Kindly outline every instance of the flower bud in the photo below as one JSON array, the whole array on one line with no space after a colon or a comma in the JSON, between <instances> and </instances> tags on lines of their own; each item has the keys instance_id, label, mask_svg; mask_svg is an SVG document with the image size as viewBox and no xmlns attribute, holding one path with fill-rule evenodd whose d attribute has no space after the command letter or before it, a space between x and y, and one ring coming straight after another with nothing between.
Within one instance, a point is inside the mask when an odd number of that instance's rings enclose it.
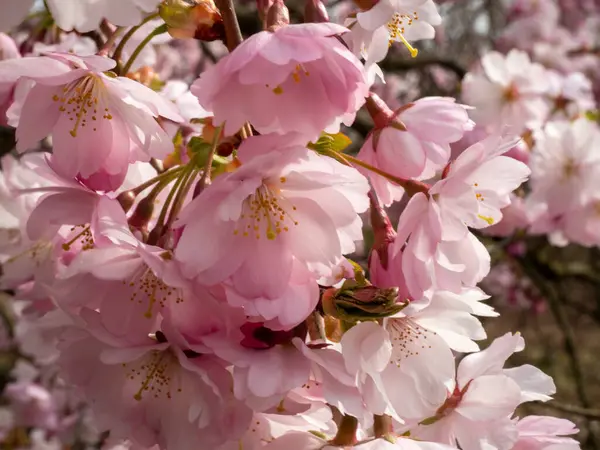
<instances>
[{"instance_id":1,"label":"flower bud","mask_svg":"<svg viewBox=\"0 0 600 450\"><path fill-rule=\"evenodd\" d=\"M148 195L139 202L133 214L128 221L129 225L137 229L141 229L146 227L151 219L154 211L154 203L157 198L153 195Z\"/></svg>"},{"instance_id":2,"label":"flower bud","mask_svg":"<svg viewBox=\"0 0 600 450\"><path fill-rule=\"evenodd\" d=\"M126 214L129 210L130 210L134 203L136 198L136 194L132 191L125 191L118 195L116 199L119 203L123 209Z\"/></svg>"},{"instance_id":3,"label":"flower bud","mask_svg":"<svg viewBox=\"0 0 600 450\"><path fill-rule=\"evenodd\" d=\"M173 37L181 39L192 38L205 41L210 41L221 39L224 35L223 21L220 13L213 1L214 0L167 0L160 5L159 10L160 15L167 25L169 34Z\"/></svg>"},{"instance_id":4,"label":"flower bud","mask_svg":"<svg viewBox=\"0 0 600 450\"><path fill-rule=\"evenodd\" d=\"M313 22L314 23L329 22L329 17L325 6L321 0L306 0L304 15L304 22L307 23Z\"/></svg>"},{"instance_id":5,"label":"flower bud","mask_svg":"<svg viewBox=\"0 0 600 450\"><path fill-rule=\"evenodd\" d=\"M268 12L273 3L273 0L256 0L256 5L260 20L261 20L263 24L266 23L266 19L268 14Z\"/></svg>"},{"instance_id":6,"label":"flower bud","mask_svg":"<svg viewBox=\"0 0 600 450\"><path fill-rule=\"evenodd\" d=\"M247 322L239 328L244 337L240 343L243 347L256 350L265 350L273 347L277 345L289 344L294 337L298 337L304 340L307 334L307 328L305 322L292 329L284 331L276 331L265 327L263 323L257 322Z\"/></svg>"},{"instance_id":7,"label":"flower bud","mask_svg":"<svg viewBox=\"0 0 600 450\"><path fill-rule=\"evenodd\" d=\"M369 195L370 199L370 216L371 224L374 236L374 242L372 246L372 251L377 252L382 268L386 270L388 269L388 249L389 245L392 245L396 237L396 233L385 211L380 204L375 194L372 191Z\"/></svg>"},{"instance_id":8,"label":"flower bud","mask_svg":"<svg viewBox=\"0 0 600 450\"><path fill-rule=\"evenodd\" d=\"M274 31L279 28L288 25L290 22L289 15L289 11L285 4L283 0L275 0L268 10L266 21L266 28L270 31Z\"/></svg>"},{"instance_id":9,"label":"flower bud","mask_svg":"<svg viewBox=\"0 0 600 450\"><path fill-rule=\"evenodd\" d=\"M372 8L378 1L379 0L354 0L354 2L361 10L366 11Z\"/></svg>"},{"instance_id":10,"label":"flower bud","mask_svg":"<svg viewBox=\"0 0 600 450\"><path fill-rule=\"evenodd\" d=\"M394 115L394 113L382 99L376 94L371 92L366 100L366 104L367 110L371 117L374 122L376 128L381 129L386 127L392 119Z\"/></svg>"},{"instance_id":11,"label":"flower bud","mask_svg":"<svg viewBox=\"0 0 600 450\"><path fill-rule=\"evenodd\" d=\"M384 289L369 285L359 286L358 284L350 287L343 287L338 290L332 288L327 290L323 293L322 300L323 309L326 314L338 318L347 322L351 322L388 317L397 313L403 309L407 304L398 303L398 288L390 288Z\"/></svg>"}]
</instances>

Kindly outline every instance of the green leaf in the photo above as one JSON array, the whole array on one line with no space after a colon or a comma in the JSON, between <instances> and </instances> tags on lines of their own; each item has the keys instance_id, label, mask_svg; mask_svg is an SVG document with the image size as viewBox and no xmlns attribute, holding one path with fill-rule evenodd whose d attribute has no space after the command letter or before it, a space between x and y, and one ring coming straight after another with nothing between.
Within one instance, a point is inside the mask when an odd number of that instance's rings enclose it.
<instances>
[{"instance_id":1,"label":"green leaf","mask_svg":"<svg viewBox=\"0 0 600 450\"><path fill-rule=\"evenodd\" d=\"M332 151L340 153L344 151L352 142L347 136L342 133L332 134L326 133L322 133L317 142L308 144L307 147L318 152L323 152Z\"/></svg>"},{"instance_id":2,"label":"green leaf","mask_svg":"<svg viewBox=\"0 0 600 450\"><path fill-rule=\"evenodd\" d=\"M595 122L600 122L600 111L598 110L590 110L585 112L585 117L589 120Z\"/></svg>"}]
</instances>

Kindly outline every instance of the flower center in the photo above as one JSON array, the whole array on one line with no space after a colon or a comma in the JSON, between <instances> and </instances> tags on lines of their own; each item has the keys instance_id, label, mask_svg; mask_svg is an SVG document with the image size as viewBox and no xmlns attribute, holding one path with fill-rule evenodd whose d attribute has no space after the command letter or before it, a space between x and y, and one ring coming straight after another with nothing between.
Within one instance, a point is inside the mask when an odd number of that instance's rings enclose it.
<instances>
[{"instance_id":1,"label":"flower center","mask_svg":"<svg viewBox=\"0 0 600 450\"><path fill-rule=\"evenodd\" d=\"M494 219L491 217L478 214L477 217L486 222L490 225L490 226L494 224ZM485 198L482 193L477 192L475 192L476 199L481 202L485 202ZM473 186L476 190L479 186L479 183L474 183Z\"/></svg>"},{"instance_id":2,"label":"flower center","mask_svg":"<svg viewBox=\"0 0 600 450\"><path fill-rule=\"evenodd\" d=\"M260 239L262 235L270 240L274 240L283 232L288 232L291 226L295 226L299 224L294 219L289 211L296 211L295 206L283 196L278 188L262 184L254 193L244 200L242 208L242 213L233 234L246 237L253 235L256 239ZM282 183L286 183L285 177L281 177L279 181Z\"/></svg>"},{"instance_id":3,"label":"flower center","mask_svg":"<svg viewBox=\"0 0 600 450\"><path fill-rule=\"evenodd\" d=\"M406 30L406 26L411 26L413 22L419 20L417 11L414 11L413 14L404 14L394 13L391 20L387 24L387 28L390 36L389 39L389 47L395 42L402 42L409 51L413 58L418 55L418 50L413 47L406 39L404 36Z\"/></svg>"},{"instance_id":4,"label":"flower center","mask_svg":"<svg viewBox=\"0 0 600 450\"><path fill-rule=\"evenodd\" d=\"M579 174L579 166L572 158L568 158L564 164L562 174L563 175L562 180L564 182L568 181L573 178Z\"/></svg>"},{"instance_id":5,"label":"flower center","mask_svg":"<svg viewBox=\"0 0 600 450\"><path fill-rule=\"evenodd\" d=\"M456 385L454 390L452 394L448 397L444 403L437 411L435 417L440 419L448 415L458 407L471 382L470 380L462 390Z\"/></svg>"},{"instance_id":6,"label":"flower center","mask_svg":"<svg viewBox=\"0 0 600 450\"><path fill-rule=\"evenodd\" d=\"M127 379L135 384L139 384L139 388L132 397L139 402L143 399L144 394L153 396L156 399L161 397L172 398L172 382L179 377L173 376L179 364L175 356L168 350L154 350L137 361L130 363L123 363L122 366L125 370ZM182 393L182 388L180 383L175 389L177 393Z\"/></svg>"},{"instance_id":7,"label":"flower center","mask_svg":"<svg viewBox=\"0 0 600 450\"><path fill-rule=\"evenodd\" d=\"M306 77L310 76L310 72L301 64L297 64L294 69L291 73L291 77L295 83L299 83L302 79L302 75ZM270 89L274 94L279 95L283 94L284 91L281 85L276 86L275 88L271 88L270 84L265 84L266 88Z\"/></svg>"},{"instance_id":8,"label":"flower center","mask_svg":"<svg viewBox=\"0 0 600 450\"><path fill-rule=\"evenodd\" d=\"M69 251L73 245L78 242L81 244L81 250L83 251L91 249L94 247L94 243L93 238L89 225L82 224L74 226L69 230L75 234L71 239L61 245L64 251ZM77 232L80 227L83 231Z\"/></svg>"},{"instance_id":9,"label":"flower center","mask_svg":"<svg viewBox=\"0 0 600 450\"><path fill-rule=\"evenodd\" d=\"M71 136L76 137L79 127L83 128L91 124L87 123L91 120L94 132L98 130L93 123L100 119L110 120L113 118L109 111L105 97L105 85L99 76L95 74L89 74L66 85L62 90L62 95L53 95L53 101L60 104L58 109L62 113L66 113L70 121L74 122L73 127L70 131Z\"/></svg>"},{"instance_id":10,"label":"flower center","mask_svg":"<svg viewBox=\"0 0 600 450\"><path fill-rule=\"evenodd\" d=\"M137 302L141 304L147 303L148 307L143 316L149 319L153 317L154 309L157 307L163 308L168 301L178 304L183 302L183 296L177 289L167 285L155 275L153 271L144 263L140 270L134 274L130 281L123 280L122 283L131 289L130 302Z\"/></svg>"},{"instance_id":11,"label":"flower center","mask_svg":"<svg viewBox=\"0 0 600 450\"><path fill-rule=\"evenodd\" d=\"M514 84L510 84L504 91L503 94L503 98L506 103L512 103L516 101L519 97L520 96L519 92L517 88Z\"/></svg>"},{"instance_id":12,"label":"flower center","mask_svg":"<svg viewBox=\"0 0 600 450\"><path fill-rule=\"evenodd\" d=\"M436 334L422 327L409 318L403 318L401 319L390 319L388 327L388 331L390 334L392 346L392 355L390 360L390 364L394 364L399 368L402 362L408 358L414 356L418 356L422 350L431 349L432 347L427 340L427 338Z\"/></svg>"}]
</instances>

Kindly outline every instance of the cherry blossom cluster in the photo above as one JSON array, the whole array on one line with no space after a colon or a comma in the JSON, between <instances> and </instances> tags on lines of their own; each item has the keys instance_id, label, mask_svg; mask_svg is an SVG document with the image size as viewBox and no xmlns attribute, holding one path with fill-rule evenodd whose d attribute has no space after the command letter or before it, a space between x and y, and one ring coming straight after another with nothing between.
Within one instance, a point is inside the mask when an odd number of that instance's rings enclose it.
<instances>
[{"instance_id":1,"label":"cherry blossom cluster","mask_svg":"<svg viewBox=\"0 0 600 450\"><path fill-rule=\"evenodd\" d=\"M42 40L1 34L0 103L4 122L15 130L15 151L3 157L0 176L1 288L12 295L3 344L21 361L11 370L0 436L16 448L84 448L178 450L389 449L538 450L578 449L575 424L563 419L515 414L522 403L551 400L556 388L551 378L533 365L510 366L506 359L526 346L520 333L507 333L480 349L478 342L487 337L479 318L498 316L478 285L490 272L490 255L478 234L504 226L524 201L534 203L536 231L563 233L568 239L593 242L594 232L567 218L592 213L596 167L591 150L599 136L597 126L581 114L589 109L584 75L552 76L523 52L489 53L464 82L464 104L447 97L425 97L392 110L370 87L386 77L378 65L396 42L407 57L419 57L413 42L432 38L442 19L433 0L382 0L362 3L340 25L328 21L323 3L307 1L306 23L291 23L283 0L256 2L263 30L241 40L232 2L165 0L47 1L47 8L21 26L54 24ZM185 77L158 76L159 54L149 45L184 38L225 42L198 74L193 66ZM351 152L344 127L351 126L362 108L374 124L358 153ZM12 0L0 22L5 31L18 27L31 4ZM368 222L375 240L364 265L352 259ZM453 159L452 147L480 130L482 136ZM406 205L394 227L385 208L402 201ZM529 166L515 156L534 140ZM513 193L532 176L527 200ZM100 35L100 44L79 35L93 30Z\"/></svg>"},{"instance_id":2,"label":"cherry blossom cluster","mask_svg":"<svg viewBox=\"0 0 600 450\"><path fill-rule=\"evenodd\" d=\"M506 53L491 51L482 57L479 66L468 73L463 82L463 100L476 108L471 115L481 129L477 132L484 135L506 127L524 138L512 155L528 164L532 172L528 188L522 191L509 208L510 219L491 231L495 235L508 236L518 229L525 229L532 234L545 234L554 245L561 246L573 243L591 247L600 245L600 181L600 155L597 150L600 140L600 129L597 119L597 99L594 90L600 60L594 52L597 16L591 14L586 18L573 16L573 8L561 2L538 2L526 0L513 2L510 23L498 40L498 49L513 48ZM575 20L580 24L575 35L566 24Z\"/></svg>"}]
</instances>

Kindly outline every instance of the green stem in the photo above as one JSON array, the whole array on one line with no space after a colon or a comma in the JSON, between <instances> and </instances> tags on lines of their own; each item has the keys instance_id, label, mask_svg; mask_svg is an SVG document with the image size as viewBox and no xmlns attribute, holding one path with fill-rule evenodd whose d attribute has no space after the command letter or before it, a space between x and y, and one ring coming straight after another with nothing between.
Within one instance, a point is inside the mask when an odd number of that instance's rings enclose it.
<instances>
[{"instance_id":1,"label":"green stem","mask_svg":"<svg viewBox=\"0 0 600 450\"><path fill-rule=\"evenodd\" d=\"M136 187L131 191L138 195L146 189L151 186L160 181L167 178L170 182L174 175L175 175L179 172L185 167L180 166L169 170L171 171L164 172L156 176Z\"/></svg>"},{"instance_id":2,"label":"green stem","mask_svg":"<svg viewBox=\"0 0 600 450\"><path fill-rule=\"evenodd\" d=\"M113 59L119 64L123 50L126 44L136 31L140 29L144 25L150 21L159 17L159 13L155 13L146 17L140 24L133 27L124 35L117 47L113 55Z\"/></svg>"},{"instance_id":3,"label":"green stem","mask_svg":"<svg viewBox=\"0 0 600 450\"><path fill-rule=\"evenodd\" d=\"M162 227L165 221L169 207L175 195L179 190L181 185L187 180L189 175L193 170L193 165L188 165L190 166L185 166L185 170L183 172L179 177L170 191L161 210L159 217L157 221L156 227Z\"/></svg>"},{"instance_id":4,"label":"green stem","mask_svg":"<svg viewBox=\"0 0 600 450\"><path fill-rule=\"evenodd\" d=\"M166 228L170 227L175 220L180 211L187 196L193 184L194 178L197 173L199 169L195 168L190 172L188 173L184 182L180 186L179 192L177 194L165 225Z\"/></svg>"},{"instance_id":5,"label":"green stem","mask_svg":"<svg viewBox=\"0 0 600 450\"><path fill-rule=\"evenodd\" d=\"M127 75L133 64L145 46L155 37L159 35L167 32L167 24L163 24L159 26L148 35L136 48L123 68L121 72L122 75Z\"/></svg>"},{"instance_id":6,"label":"green stem","mask_svg":"<svg viewBox=\"0 0 600 450\"><path fill-rule=\"evenodd\" d=\"M344 154L331 150L324 153L327 155L347 165L351 165L353 164L359 166L375 173L400 186L406 191L409 196L412 196L420 192L428 196L429 186L419 181L400 178L379 169L353 156L346 154Z\"/></svg>"},{"instance_id":7,"label":"green stem","mask_svg":"<svg viewBox=\"0 0 600 450\"><path fill-rule=\"evenodd\" d=\"M205 163L202 176L199 182L199 189L203 189L206 183L209 179L213 161L215 156L218 145L222 133L223 125L216 128L210 152Z\"/></svg>"}]
</instances>

